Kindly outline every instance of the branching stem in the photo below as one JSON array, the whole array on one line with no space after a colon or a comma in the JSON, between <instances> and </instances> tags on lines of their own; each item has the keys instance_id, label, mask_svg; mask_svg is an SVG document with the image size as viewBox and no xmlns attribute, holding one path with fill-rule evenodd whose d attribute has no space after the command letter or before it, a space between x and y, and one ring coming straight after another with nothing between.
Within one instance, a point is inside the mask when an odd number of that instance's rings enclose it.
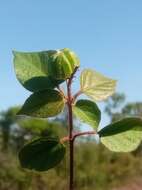
<instances>
[{"instance_id":1,"label":"branching stem","mask_svg":"<svg viewBox=\"0 0 142 190\"><path fill-rule=\"evenodd\" d=\"M80 96L82 93L82 92L80 89L73 97L73 104L79 95Z\"/></svg>"},{"instance_id":2,"label":"branching stem","mask_svg":"<svg viewBox=\"0 0 142 190\"><path fill-rule=\"evenodd\" d=\"M77 137L87 135L96 135L97 134L96 131L85 131L87 132L83 132L75 133L73 136L73 140L77 139L75 138Z\"/></svg>"},{"instance_id":3,"label":"branching stem","mask_svg":"<svg viewBox=\"0 0 142 190\"><path fill-rule=\"evenodd\" d=\"M80 132L72 134L72 139L71 140L73 140L74 141L77 137L87 135L96 135L97 134L96 131L88 131L84 132ZM70 141L70 138L68 137L70 136L66 136L61 139L60 140L61 144L62 143Z\"/></svg>"},{"instance_id":4,"label":"branching stem","mask_svg":"<svg viewBox=\"0 0 142 190\"><path fill-rule=\"evenodd\" d=\"M68 116L69 132L69 142L70 158L70 177L69 186L69 190L73 190L74 188L74 183L73 185L74 181L74 144L72 136L73 138L73 121L72 106L73 96L72 98L71 86L74 75L76 72L78 68L77 66L69 79L68 78L67 85L67 100L68 112Z\"/></svg>"},{"instance_id":5,"label":"branching stem","mask_svg":"<svg viewBox=\"0 0 142 190\"><path fill-rule=\"evenodd\" d=\"M58 84L57 88L62 96L63 96L66 101L67 101L67 97L65 96L64 92L60 87Z\"/></svg>"}]
</instances>

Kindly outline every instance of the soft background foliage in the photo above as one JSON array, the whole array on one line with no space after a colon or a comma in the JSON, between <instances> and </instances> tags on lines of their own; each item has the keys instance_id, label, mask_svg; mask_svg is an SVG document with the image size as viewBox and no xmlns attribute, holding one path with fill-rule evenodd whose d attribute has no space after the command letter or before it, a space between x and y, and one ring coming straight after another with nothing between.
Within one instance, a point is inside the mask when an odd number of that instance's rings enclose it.
<instances>
[{"instance_id":1,"label":"soft background foliage","mask_svg":"<svg viewBox=\"0 0 142 190\"><path fill-rule=\"evenodd\" d=\"M118 88L119 91L125 92L128 102L123 102L124 96L119 97L117 96L112 98L117 100L114 104L111 98L107 105L106 112L113 121L128 115L138 115L142 118L142 92L141 88L142 80L141 74L142 68L142 58L141 54L142 46L142 1L121 0L111 1L113 0L101 1L93 0L87 1L77 0L68 1L64 0L60 1L54 1L47 0L39 1L31 0L27 2L16 0L10 1L6 0L0 2L0 24L1 28L0 33L0 83L1 87L0 96L0 111L4 111L1 117L2 121L0 139L1 144L0 159L0 190L19 190L23 189L26 190L47 189L56 190L56 186L60 190L66 189L66 181L67 173L65 173L65 163L55 169L44 175L25 173L18 165L17 159L15 155L24 142L28 140L33 135L43 135L52 134L52 130L44 131L46 125L42 123L38 128L38 122L30 121L32 124L23 123L20 129L13 123L13 118L9 117L9 107L22 104L29 95L29 92L24 90L16 79L13 69L12 60L12 49L24 51L35 51L68 47L72 49L78 54L81 59L82 68L90 67L119 81ZM104 190L109 189L113 186L123 186L123 190L136 189L141 190L142 172L141 164L142 148L142 144L137 150L131 154L123 154L119 155L100 148L90 144L83 144L83 146L78 146L78 153L76 156L78 160L77 169L79 173L76 173L77 178L78 189L91 190L95 183L96 189ZM60 128L59 123L61 118L57 118L56 123L48 123L51 129ZM102 122L103 126L108 122L108 118L104 113ZM65 116L62 120L62 126L65 126L66 121ZM67 131L59 130L60 136ZM86 165L84 163L86 156L89 161ZM123 104L117 109L118 102ZM75 92L78 85L74 85ZM97 163L95 159L101 160ZM82 125L83 130L87 129ZM103 111L103 105L100 105L102 109ZM86 139L91 140L88 136ZM96 170L98 175L96 177Z\"/></svg>"},{"instance_id":2,"label":"soft background foliage","mask_svg":"<svg viewBox=\"0 0 142 190\"><path fill-rule=\"evenodd\" d=\"M1 123L1 136L0 140L1 142L0 165L0 186L1 190L10 190L8 189L17 190L35 190L46 189L56 190L56 186L60 190L67 190L68 168L68 160L67 155L61 163L54 169L49 170L48 172L40 173L32 172L21 169L17 160L16 153L24 143L32 137L47 136L55 133L61 137L66 135L66 111L61 118L61 116L51 121L49 121L38 119L19 118L15 117L15 110L18 111L20 107L13 107L1 113L1 121L6 123L8 120L7 126L9 126L5 132ZM137 150L131 153L113 153L106 149L103 145L97 144L92 139L83 137L75 143L75 182L77 190L91 190L94 188L97 190L105 190L116 189L123 186L131 190L134 184L138 186L138 190L141 186L140 180L142 177L142 146L140 145ZM133 103L125 103L125 99L123 94L116 94L106 102L105 110L110 116L110 120L117 120L126 116L132 115L130 116L142 115L141 102ZM75 119L75 123L78 127L79 122ZM109 104L109 110L107 109ZM7 135L7 138L3 138Z\"/></svg>"}]
</instances>

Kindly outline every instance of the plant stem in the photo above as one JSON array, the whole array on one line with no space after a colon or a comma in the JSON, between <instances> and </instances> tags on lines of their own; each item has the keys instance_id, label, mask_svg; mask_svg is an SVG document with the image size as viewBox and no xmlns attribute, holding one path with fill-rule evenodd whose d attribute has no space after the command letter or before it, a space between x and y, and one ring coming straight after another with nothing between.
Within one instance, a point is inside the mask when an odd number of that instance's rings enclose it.
<instances>
[{"instance_id":1,"label":"plant stem","mask_svg":"<svg viewBox=\"0 0 142 190\"><path fill-rule=\"evenodd\" d=\"M73 142L77 137L87 135L95 135L98 133L95 131L84 131L86 132L81 132L73 133L72 138ZM67 142L70 140L69 136L66 136L60 139L61 144L62 143Z\"/></svg>"},{"instance_id":2,"label":"plant stem","mask_svg":"<svg viewBox=\"0 0 142 190\"><path fill-rule=\"evenodd\" d=\"M77 97L81 95L82 93L82 91L80 90L74 95L73 99L73 103L77 98Z\"/></svg>"},{"instance_id":3,"label":"plant stem","mask_svg":"<svg viewBox=\"0 0 142 190\"><path fill-rule=\"evenodd\" d=\"M96 131L87 131L85 132L79 132L74 134L72 138L73 138L73 142L75 139L75 138L80 136L87 135L96 135L97 134Z\"/></svg>"},{"instance_id":4,"label":"plant stem","mask_svg":"<svg viewBox=\"0 0 142 190\"><path fill-rule=\"evenodd\" d=\"M67 101L68 109L68 114L69 130L69 143L70 159L70 177L69 186L69 190L73 190L73 181L74 175L73 177L74 171L73 171L74 169L74 163L73 165L74 157L74 153L73 155L74 151L74 146L72 138L73 128L73 122L72 111L72 107L71 94L71 90L69 84L68 87L68 103Z\"/></svg>"},{"instance_id":5,"label":"plant stem","mask_svg":"<svg viewBox=\"0 0 142 190\"><path fill-rule=\"evenodd\" d=\"M70 164L69 163L70 168L69 175L70 175L69 184L69 190L73 190L74 188L74 148L73 133L73 121L72 106L73 99L71 90L71 86L74 75L78 68L77 66L69 79L68 78L67 89L67 96L68 100L67 98L68 114L69 134L69 144Z\"/></svg>"}]
</instances>

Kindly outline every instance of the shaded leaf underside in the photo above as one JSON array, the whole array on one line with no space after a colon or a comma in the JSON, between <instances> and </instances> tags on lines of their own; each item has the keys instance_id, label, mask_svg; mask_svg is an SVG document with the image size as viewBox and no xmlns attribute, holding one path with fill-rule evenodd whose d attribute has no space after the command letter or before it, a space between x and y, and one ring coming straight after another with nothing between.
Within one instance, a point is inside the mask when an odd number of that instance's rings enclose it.
<instances>
[{"instance_id":1,"label":"shaded leaf underside","mask_svg":"<svg viewBox=\"0 0 142 190\"><path fill-rule=\"evenodd\" d=\"M51 117L52 117L58 114L63 110L64 106L64 100L63 98L58 91L54 90L46 90L44 91L36 92L29 97L25 102L23 106L19 112L18 114L21 115L25 115L42 118Z\"/></svg>"},{"instance_id":2,"label":"shaded leaf underside","mask_svg":"<svg viewBox=\"0 0 142 190\"><path fill-rule=\"evenodd\" d=\"M51 168L55 167L64 157L65 153L65 146L58 141L58 139L52 138L41 138L34 140L30 143L26 144L21 150L19 153L19 158L21 166L24 168L30 169L38 171L46 171Z\"/></svg>"}]
</instances>

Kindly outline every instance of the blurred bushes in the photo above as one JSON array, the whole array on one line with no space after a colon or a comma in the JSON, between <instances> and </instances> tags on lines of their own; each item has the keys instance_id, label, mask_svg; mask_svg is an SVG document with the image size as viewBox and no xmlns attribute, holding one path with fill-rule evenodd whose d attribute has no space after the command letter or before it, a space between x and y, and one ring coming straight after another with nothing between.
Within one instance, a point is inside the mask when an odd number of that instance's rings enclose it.
<instances>
[{"instance_id":1,"label":"blurred bushes","mask_svg":"<svg viewBox=\"0 0 142 190\"><path fill-rule=\"evenodd\" d=\"M76 190L109 190L113 187L122 185L125 181L133 179L137 176L142 177L142 160L139 156L135 156L130 153L126 154L118 154L110 152L100 145L96 145L93 143L89 143L85 144L81 143L76 145L75 150L75 182ZM3 190L42 190L67 190L68 171L68 167L67 162L68 158L67 154L63 162L54 169L49 170L48 172L40 173L32 172L21 169L17 160L16 156L11 153L4 153L0 152L0 189Z\"/></svg>"},{"instance_id":2,"label":"blurred bushes","mask_svg":"<svg viewBox=\"0 0 142 190\"><path fill-rule=\"evenodd\" d=\"M17 118L12 114L16 111L9 111L8 109L8 113L2 112L0 119L1 128L0 133L0 190L68 190L68 155L67 153L65 159L55 168L43 173L38 173L24 170L20 168L19 163L17 159L17 154L20 147L28 140L32 137L39 136L46 136L54 134L63 137L67 132L66 127L67 129L65 118L67 117L61 117L55 120L49 121L45 120L41 120L26 118ZM82 141L76 141L75 146L75 182L76 190L110 190L114 187L122 186L125 182L137 177L142 177L142 162L141 155L139 149L132 153L114 153L109 151L103 146L94 142L90 141L85 142L81 140ZM5 122L8 130L4 130L4 125ZM2 138L5 134L8 138ZM6 150L3 148L6 147Z\"/></svg>"}]
</instances>

